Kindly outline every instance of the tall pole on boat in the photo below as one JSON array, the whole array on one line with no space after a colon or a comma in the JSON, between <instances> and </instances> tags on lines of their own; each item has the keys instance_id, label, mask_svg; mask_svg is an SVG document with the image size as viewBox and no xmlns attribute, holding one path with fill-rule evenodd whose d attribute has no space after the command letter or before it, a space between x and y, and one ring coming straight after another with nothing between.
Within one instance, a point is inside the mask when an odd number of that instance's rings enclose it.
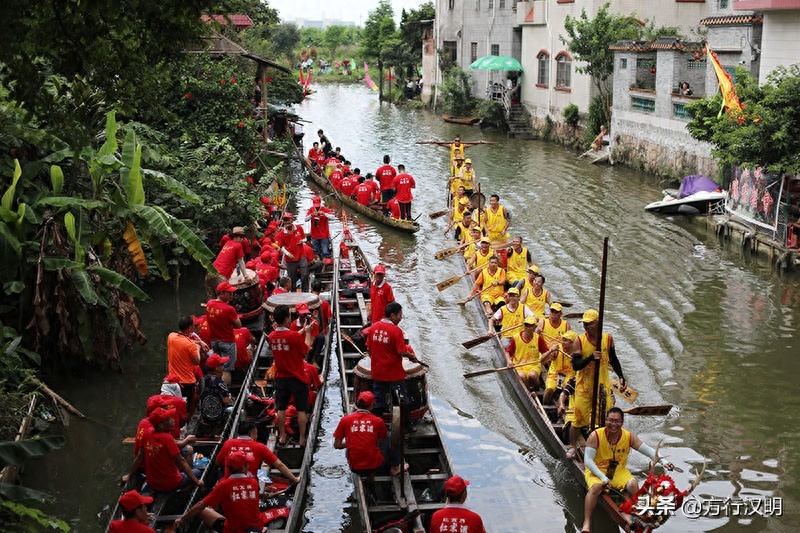
<instances>
[{"instance_id":1,"label":"tall pole on boat","mask_svg":"<svg viewBox=\"0 0 800 533\"><path fill-rule=\"evenodd\" d=\"M601 273L601 278L600 295L598 311L598 324L597 329L596 350L602 352L602 338L603 326L604 306L606 285L608 246L608 237L605 237L603 243L603 249ZM597 412L599 400L600 361L594 361L593 391L590 430L595 430L597 419ZM600 417L600 424L604 418L605 413L601 413Z\"/></svg>"}]
</instances>

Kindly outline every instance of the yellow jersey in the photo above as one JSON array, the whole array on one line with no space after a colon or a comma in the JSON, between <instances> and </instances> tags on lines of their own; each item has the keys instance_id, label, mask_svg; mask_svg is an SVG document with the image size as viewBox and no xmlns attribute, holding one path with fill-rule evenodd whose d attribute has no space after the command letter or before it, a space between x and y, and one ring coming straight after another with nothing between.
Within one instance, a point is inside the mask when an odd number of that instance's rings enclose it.
<instances>
[{"instance_id":1,"label":"yellow jersey","mask_svg":"<svg viewBox=\"0 0 800 533\"><path fill-rule=\"evenodd\" d=\"M501 330L505 330L521 324L526 316L532 316L532 312L523 305L519 303L514 311L510 311L507 305L502 306L496 313L494 316L497 317L498 312L500 315ZM501 334L501 337L506 338L512 337L516 333L520 332L519 328L511 331L506 331Z\"/></svg>"},{"instance_id":2,"label":"yellow jersey","mask_svg":"<svg viewBox=\"0 0 800 533\"><path fill-rule=\"evenodd\" d=\"M593 384L596 362L593 361L582 369L576 372L576 395L580 396L589 397L593 396ZM599 385L604 387L605 392L610 395L609 356L609 347L610 337L608 333L602 333L601 351ZM596 348L588 339L587 333L583 333L579 337L582 359L592 356ZM612 405L607 405L607 410Z\"/></svg>"},{"instance_id":3,"label":"yellow jersey","mask_svg":"<svg viewBox=\"0 0 800 533\"><path fill-rule=\"evenodd\" d=\"M485 210L486 223L485 226L488 236L492 241L505 240L509 237L505 230L507 222L505 206L499 205L497 211L493 211L490 207Z\"/></svg>"},{"instance_id":4,"label":"yellow jersey","mask_svg":"<svg viewBox=\"0 0 800 533\"><path fill-rule=\"evenodd\" d=\"M559 343L559 339L562 333L566 332L569 328L567 321L562 319L558 327L553 326L550 318L546 318L543 323L542 332L549 347Z\"/></svg>"},{"instance_id":5,"label":"yellow jersey","mask_svg":"<svg viewBox=\"0 0 800 533\"><path fill-rule=\"evenodd\" d=\"M489 262L490 258L494 255L491 249L484 255L479 249L475 251L475 256L477 260L475 267L485 267Z\"/></svg>"},{"instance_id":6,"label":"yellow jersey","mask_svg":"<svg viewBox=\"0 0 800 533\"><path fill-rule=\"evenodd\" d=\"M527 248L522 247L522 250L518 253L512 250L507 257L507 266L506 264L508 279L510 283L525 279L528 266L528 260L527 260L529 252Z\"/></svg>"},{"instance_id":7,"label":"yellow jersey","mask_svg":"<svg viewBox=\"0 0 800 533\"><path fill-rule=\"evenodd\" d=\"M535 370L541 373L542 365L538 361L541 355L538 348L539 340L539 335L535 332L530 341L526 343L522 338L523 331L518 331L511 336L514 346L514 351L512 355L512 361L514 365L528 362L532 363L516 369L518 371L530 372L531 370Z\"/></svg>"},{"instance_id":8,"label":"yellow jersey","mask_svg":"<svg viewBox=\"0 0 800 533\"><path fill-rule=\"evenodd\" d=\"M489 300L494 303L503 297L505 280L506 280L505 270L499 267L494 274L490 274L488 266L481 271L478 281L481 290L487 289L485 290L487 291L481 294L481 301ZM489 288L495 281L498 285L490 288ZM480 254L478 251L478 257Z\"/></svg>"},{"instance_id":9,"label":"yellow jersey","mask_svg":"<svg viewBox=\"0 0 800 533\"><path fill-rule=\"evenodd\" d=\"M525 301L523 303L529 307L538 317L545 317L545 308L549 294L547 289L543 289L541 294L538 296L534 295L532 287L526 279L526 284L523 288L523 290L527 290Z\"/></svg>"}]
</instances>

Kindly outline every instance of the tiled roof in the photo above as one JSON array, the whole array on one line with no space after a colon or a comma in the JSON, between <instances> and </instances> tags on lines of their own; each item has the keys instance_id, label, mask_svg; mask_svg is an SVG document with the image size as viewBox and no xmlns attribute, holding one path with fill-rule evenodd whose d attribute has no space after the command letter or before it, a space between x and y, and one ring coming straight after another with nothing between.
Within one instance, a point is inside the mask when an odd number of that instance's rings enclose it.
<instances>
[{"instance_id":1,"label":"tiled roof","mask_svg":"<svg viewBox=\"0 0 800 533\"><path fill-rule=\"evenodd\" d=\"M240 29L245 29L253 26L253 20L247 15L233 14L225 15L221 15L202 15L201 18L204 22L208 23L212 21L212 20L224 26L225 25L231 24Z\"/></svg>"},{"instance_id":2,"label":"tiled roof","mask_svg":"<svg viewBox=\"0 0 800 533\"><path fill-rule=\"evenodd\" d=\"M701 20L699 24L707 26L732 25L761 24L763 20L763 16L759 14L750 14L746 15L740 15L720 16L708 17Z\"/></svg>"},{"instance_id":3,"label":"tiled roof","mask_svg":"<svg viewBox=\"0 0 800 533\"><path fill-rule=\"evenodd\" d=\"M693 52L705 49L703 43L693 42L682 42L678 38L671 36L666 37L662 37L653 42L624 40L618 41L609 47L610 50L615 51L646 52L650 52L658 50L672 50L686 52Z\"/></svg>"}]
</instances>

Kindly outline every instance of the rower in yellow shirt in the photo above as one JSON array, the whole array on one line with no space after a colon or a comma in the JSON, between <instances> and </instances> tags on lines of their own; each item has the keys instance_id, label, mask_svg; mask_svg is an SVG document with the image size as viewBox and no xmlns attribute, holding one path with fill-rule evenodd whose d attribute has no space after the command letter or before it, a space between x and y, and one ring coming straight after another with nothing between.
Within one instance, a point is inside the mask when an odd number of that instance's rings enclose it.
<instances>
[{"instance_id":1,"label":"rower in yellow shirt","mask_svg":"<svg viewBox=\"0 0 800 533\"><path fill-rule=\"evenodd\" d=\"M530 308L538 317L545 317L545 305L552 305L552 300L549 291L543 288L545 280L544 276L540 273L538 267L534 265L528 268L528 276L521 290L521 301Z\"/></svg>"},{"instance_id":2,"label":"rower in yellow shirt","mask_svg":"<svg viewBox=\"0 0 800 533\"><path fill-rule=\"evenodd\" d=\"M542 337L535 332L539 319L534 315L524 318L522 331L517 332L513 335L505 352L507 361L509 366L530 362L530 364L516 368L515 370L528 389L533 391L538 390L540 383L540 375L542 371L542 359L550 355L551 351Z\"/></svg>"},{"instance_id":3,"label":"rower in yellow shirt","mask_svg":"<svg viewBox=\"0 0 800 533\"><path fill-rule=\"evenodd\" d=\"M530 317L534 316L533 312L525 306L520 304L520 298L519 289L512 287L507 291L506 298L506 303L495 312L489 320L489 334L494 334L496 331L496 327L499 323L502 338L510 338L519 331L511 329L522 324L524 319Z\"/></svg>"},{"instance_id":4,"label":"rower in yellow shirt","mask_svg":"<svg viewBox=\"0 0 800 533\"><path fill-rule=\"evenodd\" d=\"M533 265L530 251L526 248L522 246L522 237L516 234L511 241L511 245L508 251L506 268L507 270L508 283L521 289L525 282L527 269Z\"/></svg>"},{"instance_id":5,"label":"rower in yellow shirt","mask_svg":"<svg viewBox=\"0 0 800 533\"><path fill-rule=\"evenodd\" d=\"M486 266L492 257L496 257L490 248L490 242L488 237L482 237L479 242L479 248L473 256L468 264L469 270L472 270L476 268ZM498 259L498 266L499 264L499 257ZM505 274L504 276L504 283L505 281Z\"/></svg>"},{"instance_id":6,"label":"rower in yellow shirt","mask_svg":"<svg viewBox=\"0 0 800 533\"><path fill-rule=\"evenodd\" d=\"M507 231L510 224L510 214L504 206L499 201L499 196L496 194L492 194L489 200L489 204L485 211L486 222L485 225L487 235L491 241L508 241L509 237Z\"/></svg>"},{"instance_id":7,"label":"rower in yellow shirt","mask_svg":"<svg viewBox=\"0 0 800 533\"><path fill-rule=\"evenodd\" d=\"M504 288L506 280L505 270L499 267L499 258L493 254L489 259L487 266L481 270L472 288L472 294L476 295L480 293L481 300L487 318L491 317L496 309L505 304L504 297ZM484 242L485 237L481 242L482 247L489 244Z\"/></svg>"},{"instance_id":8,"label":"rower in yellow shirt","mask_svg":"<svg viewBox=\"0 0 800 533\"><path fill-rule=\"evenodd\" d=\"M578 335L575 331L569 330L565 330L556 337L551 337L546 334L542 335L550 348L554 347L558 349L549 365L548 373L545 385L545 391L542 400L543 405L549 405L552 401L557 391L563 389L568 381L575 373L572 367L571 358L574 349L573 342L577 341ZM541 327L541 323L549 319L545 319L540 322L539 327Z\"/></svg>"},{"instance_id":9,"label":"rower in yellow shirt","mask_svg":"<svg viewBox=\"0 0 800 533\"><path fill-rule=\"evenodd\" d=\"M446 236L451 227L457 226L464 218L465 214L470 212L469 207L469 200L465 197L458 200L450 211L447 225L444 232ZM455 237L458 239L460 236L457 228Z\"/></svg>"},{"instance_id":10,"label":"rower in yellow shirt","mask_svg":"<svg viewBox=\"0 0 800 533\"><path fill-rule=\"evenodd\" d=\"M476 253L482 237L482 230L478 225L473 225L464 235L464 237L461 242L461 245L467 244L464 250L463 254L465 261L468 265L472 264L472 259ZM462 220L462 226L465 224ZM471 214L469 218L471 219ZM462 232L463 234L463 227Z\"/></svg>"}]
</instances>

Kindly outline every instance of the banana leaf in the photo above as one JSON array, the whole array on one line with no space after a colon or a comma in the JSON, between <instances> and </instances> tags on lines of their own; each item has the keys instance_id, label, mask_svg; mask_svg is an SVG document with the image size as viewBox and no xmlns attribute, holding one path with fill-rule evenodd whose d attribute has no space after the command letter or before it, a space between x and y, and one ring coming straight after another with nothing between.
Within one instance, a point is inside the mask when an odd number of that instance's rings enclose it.
<instances>
[{"instance_id":1,"label":"banana leaf","mask_svg":"<svg viewBox=\"0 0 800 533\"><path fill-rule=\"evenodd\" d=\"M82 270L72 269L70 272L72 280L76 288L86 303L90 305L95 305L99 302L99 297L92 284L86 271Z\"/></svg>"},{"instance_id":2,"label":"banana leaf","mask_svg":"<svg viewBox=\"0 0 800 533\"><path fill-rule=\"evenodd\" d=\"M10 465L21 465L31 458L40 457L53 450L63 447L67 440L62 436L48 436L39 438L14 441L0 442L0 469Z\"/></svg>"},{"instance_id":3,"label":"banana leaf","mask_svg":"<svg viewBox=\"0 0 800 533\"><path fill-rule=\"evenodd\" d=\"M143 301L150 301L151 299L148 294L143 291L126 277L112 270L95 265L93 265L87 269L97 274L100 278L133 297Z\"/></svg>"}]
</instances>

